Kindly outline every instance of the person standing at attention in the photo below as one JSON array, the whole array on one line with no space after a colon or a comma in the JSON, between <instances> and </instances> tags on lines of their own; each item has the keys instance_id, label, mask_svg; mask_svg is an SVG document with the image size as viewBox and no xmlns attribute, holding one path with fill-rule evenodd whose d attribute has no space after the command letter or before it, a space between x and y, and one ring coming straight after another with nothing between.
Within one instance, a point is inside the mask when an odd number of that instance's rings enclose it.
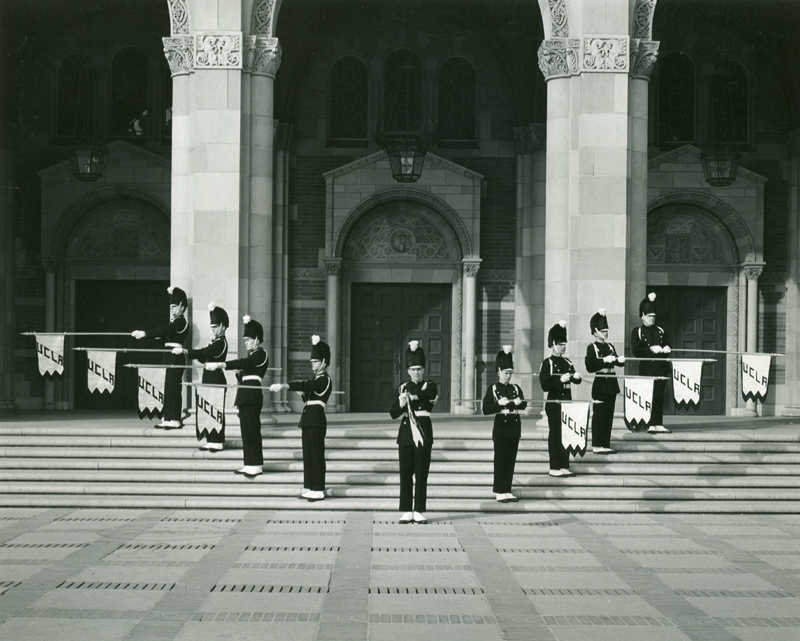
<instances>
[{"instance_id":1,"label":"person standing at attention","mask_svg":"<svg viewBox=\"0 0 800 641\"><path fill-rule=\"evenodd\" d=\"M639 311L642 322L641 326L633 330L631 337L631 352L634 357L660 360L644 360L640 363L639 370L640 375L647 376L666 377L653 382L653 398L651 408L651 422L647 433L670 433L671 431L663 425L663 410L664 400L667 388L667 381L672 375L670 363L666 360L671 351L669 338L665 330L655 324L656 318L656 308L655 304L656 294L651 292L640 302Z\"/></svg>"}]
</instances>

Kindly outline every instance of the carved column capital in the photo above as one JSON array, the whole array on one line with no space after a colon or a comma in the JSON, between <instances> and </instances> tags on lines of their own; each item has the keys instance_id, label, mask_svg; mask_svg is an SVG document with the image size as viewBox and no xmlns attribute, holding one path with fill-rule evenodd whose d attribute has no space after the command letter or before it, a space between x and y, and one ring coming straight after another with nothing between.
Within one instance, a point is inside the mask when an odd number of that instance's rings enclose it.
<instances>
[{"instance_id":1,"label":"carved column capital","mask_svg":"<svg viewBox=\"0 0 800 641\"><path fill-rule=\"evenodd\" d=\"M530 123L529 125L530 137L533 145L533 149L538 151L546 148L546 139L547 127L546 123Z\"/></svg>"},{"instance_id":2,"label":"carved column capital","mask_svg":"<svg viewBox=\"0 0 800 641\"><path fill-rule=\"evenodd\" d=\"M475 278L479 271L480 267L481 259L465 259L462 261L463 269L463 273L465 277L471 278Z\"/></svg>"},{"instance_id":3,"label":"carved column capital","mask_svg":"<svg viewBox=\"0 0 800 641\"><path fill-rule=\"evenodd\" d=\"M540 46L538 53L539 67L546 79L576 75L579 70L579 61L580 39L575 39L560 38L544 40Z\"/></svg>"},{"instance_id":4,"label":"carved column capital","mask_svg":"<svg viewBox=\"0 0 800 641\"><path fill-rule=\"evenodd\" d=\"M764 269L765 263L761 262L762 263L748 263L742 265L742 270L747 280L753 281L757 281L760 277Z\"/></svg>"},{"instance_id":5,"label":"carved column capital","mask_svg":"<svg viewBox=\"0 0 800 641\"><path fill-rule=\"evenodd\" d=\"M629 68L629 40L627 36L608 37L604 36L590 36L583 39L582 56L582 71L587 72L627 72Z\"/></svg>"},{"instance_id":6,"label":"carved column capital","mask_svg":"<svg viewBox=\"0 0 800 641\"><path fill-rule=\"evenodd\" d=\"M514 127L514 137L517 153L519 155L529 154L535 151L542 149L546 146L546 124L532 123L527 127Z\"/></svg>"},{"instance_id":7,"label":"carved column capital","mask_svg":"<svg viewBox=\"0 0 800 641\"><path fill-rule=\"evenodd\" d=\"M324 264L326 275L335 277L341 275L342 262L342 258L324 258Z\"/></svg>"},{"instance_id":8,"label":"carved column capital","mask_svg":"<svg viewBox=\"0 0 800 641\"><path fill-rule=\"evenodd\" d=\"M274 78L281 62L282 49L277 38L271 38L263 36L246 36L244 39L244 58L243 67L244 71L256 75L262 75Z\"/></svg>"},{"instance_id":9,"label":"carved column capital","mask_svg":"<svg viewBox=\"0 0 800 641\"><path fill-rule=\"evenodd\" d=\"M660 43L658 41L640 40L636 39L631 42L630 65L630 72L632 77L644 78L649 80L653 68L656 62Z\"/></svg>"},{"instance_id":10,"label":"carved column capital","mask_svg":"<svg viewBox=\"0 0 800 641\"><path fill-rule=\"evenodd\" d=\"M242 69L242 32L230 31L203 31L194 33L195 58L194 63L195 69L201 68L214 69Z\"/></svg>"},{"instance_id":11,"label":"carved column capital","mask_svg":"<svg viewBox=\"0 0 800 641\"><path fill-rule=\"evenodd\" d=\"M164 45L164 52L170 68L172 76L185 75L192 73L194 65L194 41L193 36L188 36L167 37L161 39Z\"/></svg>"},{"instance_id":12,"label":"carved column capital","mask_svg":"<svg viewBox=\"0 0 800 641\"><path fill-rule=\"evenodd\" d=\"M40 258L42 266L46 273L53 273L57 272L59 268L62 264L62 260L59 256L42 255Z\"/></svg>"}]
</instances>

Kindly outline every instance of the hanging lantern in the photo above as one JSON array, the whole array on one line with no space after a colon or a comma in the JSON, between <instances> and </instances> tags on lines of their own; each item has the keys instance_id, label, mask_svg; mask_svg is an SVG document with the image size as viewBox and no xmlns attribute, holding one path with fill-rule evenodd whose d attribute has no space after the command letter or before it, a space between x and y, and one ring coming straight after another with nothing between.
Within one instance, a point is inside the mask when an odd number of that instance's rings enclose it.
<instances>
[{"instance_id":1,"label":"hanging lantern","mask_svg":"<svg viewBox=\"0 0 800 641\"><path fill-rule=\"evenodd\" d=\"M83 182L93 182L99 180L103 175L106 155L106 151L104 147L97 145L86 145L74 148L70 153L69 159L71 170L76 179Z\"/></svg>"},{"instance_id":2,"label":"hanging lantern","mask_svg":"<svg viewBox=\"0 0 800 641\"><path fill-rule=\"evenodd\" d=\"M735 72L735 68L728 63L724 63L715 70L709 107L709 139L701 153L701 162L705 181L712 186L719 187L728 186L736 180L741 155L736 148L736 143L740 138L734 114L735 95L741 90L740 81Z\"/></svg>"},{"instance_id":3,"label":"hanging lantern","mask_svg":"<svg viewBox=\"0 0 800 641\"><path fill-rule=\"evenodd\" d=\"M730 185L735 181L737 176L741 154L734 150L730 149L723 149L717 150L712 146L708 146L702 151L700 156L704 177L707 183L717 187Z\"/></svg>"}]
</instances>

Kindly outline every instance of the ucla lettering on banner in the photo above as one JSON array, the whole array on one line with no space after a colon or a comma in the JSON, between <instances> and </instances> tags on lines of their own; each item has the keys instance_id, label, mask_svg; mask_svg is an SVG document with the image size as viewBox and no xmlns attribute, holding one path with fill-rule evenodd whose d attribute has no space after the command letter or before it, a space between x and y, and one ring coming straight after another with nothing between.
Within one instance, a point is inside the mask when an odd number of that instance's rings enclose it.
<instances>
[{"instance_id":1,"label":"ucla lettering on banner","mask_svg":"<svg viewBox=\"0 0 800 641\"><path fill-rule=\"evenodd\" d=\"M769 371L771 363L771 354L742 354L741 363L742 391L744 400L752 400L756 399L763 402L765 400L768 388L769 376Z\"/></svg>"},{"instance_id":2,"label":"ucla lettering on banner","mask_svg":"<svg viewBox=\"0 0 800 641\"><path fill-rule=\"evenodd\" d=\"M574 455L578 455L582 456L586 453L587 439L587 435L589 420L589 410L591 403L587 402L561 403L561 428L562 444L566 451Z\"/></svg>"},{"instance_id":3,"label":"ucla lettering on banner","mask_svg":"<svg viewBox=\"0 0 800 641\"><path fill-rule=\"evenodd\" d=\"M139 415L141 419L147 416L151 418L155 416L161 417L163 413L164 390L165 386L166 368L157 367L153 368L146 368L140 367L138 370L138 385Z\"/></svg>"},{"instance_id":4,"label":"ucla lettering on banner","mask_svg":"<svg viewBox=\"0 0 800 641\"><path fill-rule=\"evenodd\" d=\"M652 407L653 391L655 378L649 377L634 378L628 377L624 380L624 420L627 428L631 431L641 431L648 428L652 417Z\"/></svg>"},{"instance_id":5,"label":"ucla lettering on banner","mask_svg":"<svg viewBox=\"0 0 800 641\"><path fill-rule=\"evenodd\" d=\"M49 378L63 375L64 369L64 352L65 334L36 334L36 345L38 362L40 374Z\"/></svg>"},{"instance_id":6,"label":"ucla lettering on banner","mask_svg":"<svg viewBox=\"0 0 800 641\"><path fill-rule=\"evenodd\" d=\"M219 434L224 429L225 419L225 415L224 411L226 394L226 388L220 388L201 386L195 389L196 419L196 426L198 438L208 438L209 433Z\"/></svg>"},{"instance_id":7,"label":"ucla lettering on banner","mask_svg":"<svg viewBox=\"0 0 800 641\"><path fill-rule=\"evenodd\" d=\"M703 360L681 360L672 360L673 374L673 384L674 398L676 403L683 406L692 405L698 405L700 402L700 396Z\"/></svg>"},{"instance_id":8,"label":"ucla lettering on banner","mask_svg":"<svg viewBox=\"0 0 800 641\"><path fill-rule=\"evenodd\" d=\"M117 353L113 352L92 350L87 350L87 385L90 392L98 391L102 393L105 392L113 392L115 384L116 359Z\"/></svg>"}]
</instances>

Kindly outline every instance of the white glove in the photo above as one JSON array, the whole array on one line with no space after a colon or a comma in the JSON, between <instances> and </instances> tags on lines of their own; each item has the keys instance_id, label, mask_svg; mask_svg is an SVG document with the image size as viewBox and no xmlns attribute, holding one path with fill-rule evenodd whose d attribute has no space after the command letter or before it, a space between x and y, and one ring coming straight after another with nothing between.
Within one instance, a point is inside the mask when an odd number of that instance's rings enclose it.
<instances>
[{"instance_id":1,"label":"white glove","mask_svg":"<svg viewBox=\"0 0 800 641\"><path fill-rule=\"evenodd\" d=\"M571 374L567 373L563 374L560 378L561 383L566 383L570 382L571 378Z\"/></svg>"},{"instance_id":2,"label":"white glove","mask_svg":"<svg viewBox=\"0 0 800 641\"><path fill-rule=\"evenodd\" d=\"M131 332L131 336L138 340L143 338L147 335L144 331L140 330L133 330L135 331Z\"/></svg>"},{"instance_id":3,"label":"white glove","mask_svg":"<svg viewBox=\"0 0 800 641\"><path fill-rule=\"evenodd\" d=\"M660 354L663 350L661 346L655 345L650 348L652 353L656 354Z\"/></svg>"},{"instance_id":4,"label":"white glove","mask_svg":"<svg viewBox=\"0 0 800 641\"><path fill-rule=\"evenodd\" d=\"M505 397L501 397L498 401L498 404L502 407L506 406L509 402L509 399Z\"/></svg>"},{"instance_id":5,"label":"white glove","mask_svg":"<svg viewBox=\"0 0 800 641\"><path fill-rule=\"evenodd\" d=\"M517 405L521 405L523 401L521 398L516 398L512 401Z\"/></svg>"},{"instance_id":6,"label":"white glove","mask_svg":"<svg viewBox=\"0 0 800 641\"><path fill-rule=\"evenodd\" d=\"M283 384L279 383L274 383L269 386L269 391L273 393L281 392L283 389Z\"/></svg>"},{"instance_id":7,"label":"white glove","mask_svg":"<svg viewBox=\"0 0 800 641\"><path fill-rule=\"evenodd\" d=\"M615 359L614 355L607 355L602 359L604 363L612 363L616 360Z\"/></svg>"},{"instance_id":8,"label":"white glove","mask_svg":"<svg viewBox=\"0 0 800 641\"><path fill-rule=\"evenodd\" d=\"M671 348L668 346L664 346L662 349L663 353L668 354L671 352Z\"/></svg>"},{"instance_id":9,"label":"white glove","mask_svg":"<svg viewBox=\"0 0 800 641\"><path fill-rule=\"evenodd\" d=\"M399 404L401 408L405 407L407 405L409 396L405 391L404 393L400 394L399 397Z\"/></svg>"},{"instance_id":10,"label":"white glove","mask_svg":"<svg viewBox=\"0 0 800 641\"><path fill-rule=\"evenodd\" d=\"M581 380L582 378L582 374L578 372L574 374L573 377L574 378L578 380Z\"/></svg>"},{"instance_id":11,"label":"white glove","mask_svg":"<svg viewBox=\"0 0 800 641\"><path fill-rule=\"evenodd\" d=\"M623 356L618 356L617 358L617 362L621 364L623 364L625 361L625 357Z\"/></svg>"},{"instance_id":12,"label":"white glove","mask_svg":"<svg viewBox=\"0 0 800 641\"><path fill-rule=\"evenodd\" d=\"M221 368L224 364L225 363L217 362L211 362L209 363L205 363L204 368L209 371L214 371Z\"/></svg>"},{"instance_id":13,"label":"white glove","mask_svg":"<svg viewBox=\"0 0 800 641\"><path fill-rule=\"evenodd\" d=\"M172 350L172 354L177 355L184 355L187 351L180 347L174 347Z\"/></svg>"}]
</instances>

